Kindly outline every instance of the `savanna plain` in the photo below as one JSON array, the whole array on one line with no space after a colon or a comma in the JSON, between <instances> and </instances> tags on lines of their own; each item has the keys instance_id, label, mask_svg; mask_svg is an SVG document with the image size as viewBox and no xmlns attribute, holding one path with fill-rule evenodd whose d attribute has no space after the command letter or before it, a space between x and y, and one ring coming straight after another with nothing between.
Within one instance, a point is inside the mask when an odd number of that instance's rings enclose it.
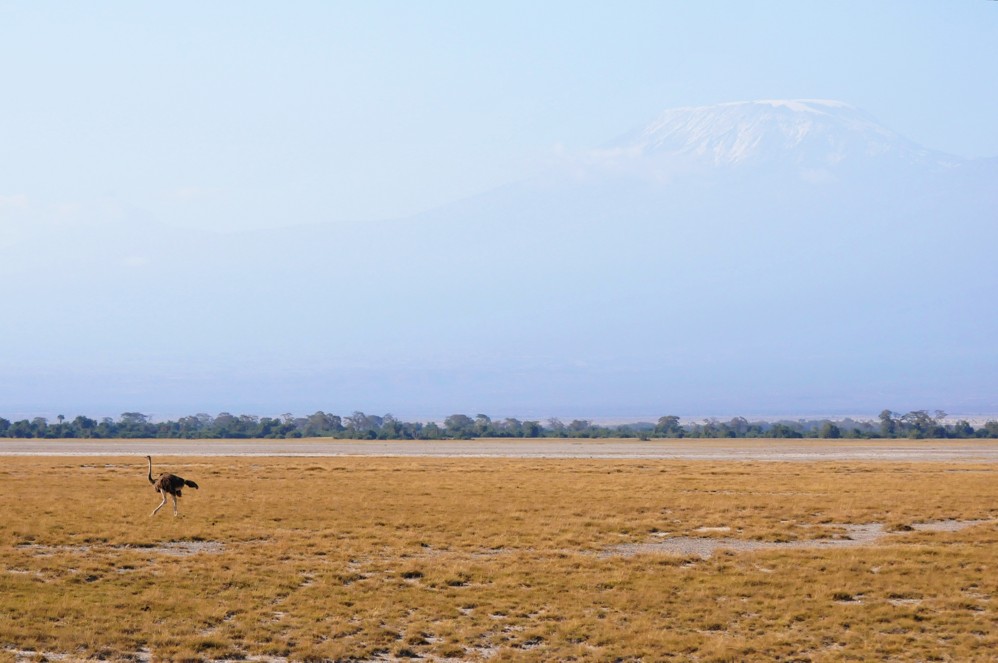
<instances>
[{"instance_id":1,"label":"savanna plain","mask_svg":"<svg viewBox=\"0 0 998 663\"><path fill-rule=\"evenodd\" d=\"M326 457L154 457L154 472L169 471L197 482L201 490L185 489L177 518L170 503L151 518L159 499L148 482L145 458L137 455L106 457L31 456L0 459L0 660L255 660L259 661L512 660L684 661L997 660L998 642L998 465L989 462L608 460L513 458Z\"/></svg>"}]
</instances>

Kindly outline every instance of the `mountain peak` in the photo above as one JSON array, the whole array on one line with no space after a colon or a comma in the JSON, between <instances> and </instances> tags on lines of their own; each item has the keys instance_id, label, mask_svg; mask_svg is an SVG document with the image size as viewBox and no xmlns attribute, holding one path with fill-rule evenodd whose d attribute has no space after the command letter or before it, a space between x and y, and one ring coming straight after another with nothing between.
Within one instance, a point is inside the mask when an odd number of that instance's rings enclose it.
<instances>
[{"instance_id":1,"label":"mountain peak","mask_svg":"<svg viewBox=\"0 0 998 663\"><path fill-rule=\"evenodd\" d=\"M795 112L802 112L821 113L833 111L839 109L844 109L856 111L855 108L843 102L834 100L814 99L808 99L804 100L763 100L753 101L731 102L720 104L717 106L747 106L752 105L769 106L775 108L786 108Z\"/></svg>"},{"instance_id":2,"label":"mountain peak","mask_svg":"<svg viewBox=\"0 0 998 663\"><path fill-rule=\"evenodd\" d=\"M882 125L865 113L845 103L829 100L761 100L696 107L684 107L668 110L644 127L626 135L612 145L611 149L629 156L691 160L707 165L734 166L749 164L779 163L814 168L829 168L846 161L893 156L911 162L939 161L937 157Z\"/></svg>"}]
</instances>

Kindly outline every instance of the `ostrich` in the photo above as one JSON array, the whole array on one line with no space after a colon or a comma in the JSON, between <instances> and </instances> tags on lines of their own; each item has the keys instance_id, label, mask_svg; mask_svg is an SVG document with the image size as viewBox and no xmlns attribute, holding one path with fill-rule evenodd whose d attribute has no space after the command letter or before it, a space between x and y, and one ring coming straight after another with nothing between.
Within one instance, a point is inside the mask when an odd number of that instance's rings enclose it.
<instances>
[{"instance_id":1,"label":"ostrich","mask_svg":"<svg viewBox=\"0 0 998 663\"><path fill-rule=\"evenodd\" d=\"M187 480L173 474L167 473L160 474L158 478L153 479L151 456L146 456L149 466L148 480L153 486L155 491L162 495L162 503L149 515L154 516L167 502L167 495L171 495L173 499L174 512L175 516L179 516L177 499L182 496L182 490L185 485L195 489L199 488L197 484L193 481Z\"/></svg>"}]
</instances>

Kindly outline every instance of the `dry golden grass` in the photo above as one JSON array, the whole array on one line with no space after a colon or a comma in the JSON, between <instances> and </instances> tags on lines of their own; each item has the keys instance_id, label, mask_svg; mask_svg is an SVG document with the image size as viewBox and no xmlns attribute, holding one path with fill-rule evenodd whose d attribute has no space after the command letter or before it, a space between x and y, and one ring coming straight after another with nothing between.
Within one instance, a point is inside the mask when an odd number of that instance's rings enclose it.
<instances>
[{"instance_id":1,"label":"dry golden grass","mask_svg":"<svg viewBox=\"0 0 998 663\"><path fill-rule=\"evenodd\" d=\"M159 499L146 480L144 458L4 458L0 470L0 660L57 654L94 659L212 660L257 657L299 660L442 659L481 660L994 660L998 639L998 467L989 464L791 463L479 459L301 458L161 458L155 467L198 481L201 491L185 491L178 520L169 505L150 519ZM608 554L621 546L684 536L777 542L842 537L844 524L882 523L890 533L871 545L845 548L807 547L720 551L709 559L661 553ZM908 531L912 524L950 519L987 521L953 532Z\"/></svg>"}]
</instances>

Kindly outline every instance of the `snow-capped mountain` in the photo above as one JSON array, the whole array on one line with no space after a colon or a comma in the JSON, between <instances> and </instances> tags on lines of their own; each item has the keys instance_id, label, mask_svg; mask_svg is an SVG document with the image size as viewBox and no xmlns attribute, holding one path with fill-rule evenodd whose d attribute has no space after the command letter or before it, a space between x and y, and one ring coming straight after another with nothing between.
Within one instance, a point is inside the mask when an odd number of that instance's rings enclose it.
<instances>
[{"instance_id":1,"label":"snow-capped mountain","mask_svg":"<svg viewBox=\"0 0 998 663\"><path fill-rule=\"evenodd\" d=\"M624 136L608 146L607 153L624 157L689 160L714 166L756 166L775 163L815 167L832 167L850 161L892 158L923 165L955 163L958 159L931 152L905 139L861 111L841 102L822 100L773 100L728 103L704 107L687 107L668 110L647 125Z\"/></svg>"}]
</instances>

